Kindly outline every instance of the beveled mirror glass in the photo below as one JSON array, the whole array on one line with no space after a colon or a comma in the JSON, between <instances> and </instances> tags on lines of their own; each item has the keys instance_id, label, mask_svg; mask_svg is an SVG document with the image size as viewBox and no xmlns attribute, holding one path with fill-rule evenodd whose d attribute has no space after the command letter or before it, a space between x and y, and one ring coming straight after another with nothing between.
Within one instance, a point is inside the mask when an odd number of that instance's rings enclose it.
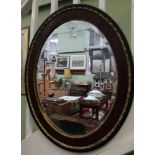
<instances>
[{"instance_id":1,"label":"beveled mirror glass","mask_svg":"<svg viewBox=\"0 0 155 155\"><path fill-rule=\"evenodd\" d=\"M96 148L110 140L117 132L123 123L130 109L133 96L133 65L132 56L126 39L122 32L115 22L106 14L100 10L94 7L86 5L71 5L58 10L53 14L41 25L34 38L31 44L26 65L25 84L26 88L28 103L34 119L40 129L47 138L61 147L73 151L88 151Z\"/></svg>"},{"instance_id":2,"label":"beveled mirror glass","mask_svg":"<svg viewBox=\"0 0 155 155\"><path fill-rule=\"evenodd\" d=\"M54 30L50 35L46 41L41 51L38 62L37 77L37 87L40 100L41 106L43 110L49 118L50 122L54 124L60 131L72 136L84 136L94 131L102 124L113 106L115 102L115 98L117 89L117 74L115 62L113 53L109 43L105 36L93 25L87 22L73 20L75 21L70 21L63 24Z\"/></svg>"}]
</instances>

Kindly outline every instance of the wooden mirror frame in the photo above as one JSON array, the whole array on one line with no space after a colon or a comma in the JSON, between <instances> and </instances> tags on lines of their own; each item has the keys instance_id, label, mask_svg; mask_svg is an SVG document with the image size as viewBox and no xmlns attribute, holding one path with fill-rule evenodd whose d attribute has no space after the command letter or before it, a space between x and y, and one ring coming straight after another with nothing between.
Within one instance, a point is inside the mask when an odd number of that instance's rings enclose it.
<instances>
[{"instance_id":1,"label":"wooden mirror frame","mask_svg":"<svg viewBox=\"0 0 155 155\"><path fill-rule=\"evenodd\" d=\"M25 80L26 94L30 110L35 121L39 128L46 137L53 142L63 148L72 151L76 151L80 152L93 150L109 141L118 131L122 125L126 118L129 112L132 103L134 82L133 78L134 74L132 54L131 54L129 46L125 37L123 33L116 23L114 22L112 18L102 11L92 6L86 5L76 4L78 5L70 5L60 9L48 17L43 23L38 30L34 37L30 46L26 64L25 75ZM81 137L67 136L59 132L55 127L49 120L46 114L42 111L37 89L36 74L38 61L41 50L46 40L51 33L59 26L66 22L70 21L72 20L80 20L91 23L97 27L106 37L112 49L115 58L118 75L118 81L117 92L116 96L115 103L109 115L107 118L96 131L88 135Z\"/></svg>"}]
</instances>

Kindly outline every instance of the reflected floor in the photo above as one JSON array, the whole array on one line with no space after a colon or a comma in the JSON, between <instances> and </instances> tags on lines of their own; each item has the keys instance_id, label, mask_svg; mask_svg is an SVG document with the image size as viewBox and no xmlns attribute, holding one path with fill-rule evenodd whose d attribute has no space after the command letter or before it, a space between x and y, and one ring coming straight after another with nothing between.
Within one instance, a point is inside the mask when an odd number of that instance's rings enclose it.
<instances>
[{"instance_id":1,"label":"reflected floor","mask_svg":"<svg viewBox=\"0 0 155 155\"><path fill-rule=\"evenodd\" d=\"M92 132L98 126L99 126L104 117L104 112L100 111L99 114L99 120L96 120L95 116L94 115L90 115L90 113L84 113L81 117L79 113L78 113L71 115L54 114L50 114L49 117L52 123L53 123L60 129L64 132L68 134L77 135L83 135Z\"/></svg>"},{"instance_id":2,"label":"reflected floor","mask_svg":"<svg viewBox=\"0 0 155 155\"><path fill-rule=\"evenodd\" d=\"M77 114L73 116L71 116L67 115L69 116L54 114L50 116L51 121L55 123L53 124L56 124L60 129L69 134L80 135L86 134L94 130L100 123L100 121L90 118L91 117L87 118L86 117L84 118L80 117L79 114Z\"/></svg>"}]
</instances>

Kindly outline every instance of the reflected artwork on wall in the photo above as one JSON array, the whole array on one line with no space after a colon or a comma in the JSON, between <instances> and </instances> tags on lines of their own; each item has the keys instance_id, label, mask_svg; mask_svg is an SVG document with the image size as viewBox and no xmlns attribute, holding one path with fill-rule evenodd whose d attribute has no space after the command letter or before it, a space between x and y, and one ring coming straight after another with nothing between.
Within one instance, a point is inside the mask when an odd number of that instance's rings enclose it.
<instances>
[{"instance_id":1,"label":"reflected artwork on wall","mask_svg":"<svg viewBox=\"0 0 155 155\"><path fill-rule=\"evenodd\" d=\"M86 59L85 55L72 55L70 58L70 68L73 69L85 69L86 65Z\"/></svg>"},{"instance_id":2,"label":"reflected artwork on wall","mask_svg":"<svg viewBox=\"0 0 155 155\"><path fill-rule=\"evenodd\" d=\"M56 63L56 69L60 69L69 68L69 57L67 56L59 56L58 58L57 56Z\"/></svg>"}]
</instances>

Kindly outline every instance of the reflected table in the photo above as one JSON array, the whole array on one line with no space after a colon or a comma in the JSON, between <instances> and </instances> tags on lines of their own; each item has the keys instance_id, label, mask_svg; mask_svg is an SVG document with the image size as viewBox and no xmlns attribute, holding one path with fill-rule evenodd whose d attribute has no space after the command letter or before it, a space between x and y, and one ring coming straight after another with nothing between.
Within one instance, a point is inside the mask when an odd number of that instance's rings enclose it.
<instances>
[{"instance_id":1,"label":"reflected table","mask_svg":"<svg viewBox=\"0 0 155 155\"><path fill-rule=\"evenodd\" d=\"M80 117L83 117L83 109L85 108L92 109L92 117L96 119L97 120L99 120L99 110L103 110L102 109L103 104L106 104L107 105L109 97L109 96L106 95L106 96L99 98L97 99L99 100L87 100L83 98L81 98L79 99L80 111Z\"/></svg>"},{"instance_id":2,"label":"reflected table","mask_svg":"<svg viewBox=\"0 0 155 155\"><path fill-rule=\"evenodd\" d=\"M91 108L92 110L92 115L96 117L95 118L97 121L99 118L99 111L101 103L102 102L93 101L83 100L83 102L80 102L80 117L83 117L83 113L82 112L83 108Z\"/></svg>"},{"instance_id":3,"label":"reflected table","mask_svg":"<svg viewBox=\"0 0 155 155\"><path fill-rule=\"evenodd\" d=\"M66 114L70 113L71 105L68 101L66 101L58 99L49 98L45 98L42 102L43 106L44 106L45 110L49 115L52 114Z\"/></svg>"}]
</instances>

